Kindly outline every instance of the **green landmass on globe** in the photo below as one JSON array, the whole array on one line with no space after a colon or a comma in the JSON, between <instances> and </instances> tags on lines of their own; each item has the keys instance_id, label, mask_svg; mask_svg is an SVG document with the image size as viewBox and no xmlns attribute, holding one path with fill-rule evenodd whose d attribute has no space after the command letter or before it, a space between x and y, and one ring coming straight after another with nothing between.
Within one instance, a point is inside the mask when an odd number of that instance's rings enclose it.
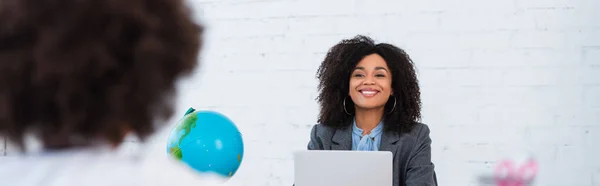
<instances>
[{"instance_id":1,"label":"green landmass on globe","mask_svg":"<svg viewBox=\"0 0 600 186\"><path fill-rule=\"evenodd\" d=\"M183 159L183 154L180 148L181 143L184 138L191 133L191 129L196 127L196 122L198 118L196 114L188 115L194 111L194 109L190 108L191 109L187 111L184 119L181 124L177 126L175 130L178 131L184 131L183 135L179 137L179 138L174 146L169 150L170 154L179 160Z\"/></svg>"}]
</instances>

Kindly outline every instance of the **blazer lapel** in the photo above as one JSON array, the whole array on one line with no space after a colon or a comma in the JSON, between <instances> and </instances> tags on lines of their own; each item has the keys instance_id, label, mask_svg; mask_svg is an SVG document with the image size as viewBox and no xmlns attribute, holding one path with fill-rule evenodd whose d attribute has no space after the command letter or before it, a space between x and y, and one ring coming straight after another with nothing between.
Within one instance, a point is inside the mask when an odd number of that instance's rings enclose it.
<instances>
[{"instance_id":1,"label":"blazer lapel","mask_svg":"<svg viewBox=\"0 0 600 186\"><path fill-rule=\"evenodd\" d=\"M384 131L382 135L381 142L380 146L379 151L387 151L396 152L397 147L399 147L395 144L399 141L400 137L397 132L389 131Z\"/></svg>"},{"instance_id":2,"label":"blazer lapel","mask_svg":"<svg viewBox=\"0 0 600 186\"><path fill-rule=\"evenodd\" d=\"M331 150L351 150L352 148L352 134L351 127L346 127L339 129L335 130L335 132L332 139L333 144L332 142Z\"/></svg>"}]
</instances>

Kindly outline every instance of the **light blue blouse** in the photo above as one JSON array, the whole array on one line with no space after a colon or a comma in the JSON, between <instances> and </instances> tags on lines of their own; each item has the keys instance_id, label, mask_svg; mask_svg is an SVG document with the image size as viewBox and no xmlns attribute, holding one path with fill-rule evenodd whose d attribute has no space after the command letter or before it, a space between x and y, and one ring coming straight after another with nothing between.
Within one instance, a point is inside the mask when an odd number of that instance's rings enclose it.
<instances>
[{"instance_id":1,"label":"light blue blouse","mask_svg":"<svg viewBox=\"0 0 600 186\"><path fill-rule=\"evenodd\" d=\"M363 130L357 127L356 122L356 120L353 121L352 140L352 150L363 151L378 151L378 150L380 146L381 136L383 129L383 120L368 134L362 136Z\"/></svg>"}]
</instances>

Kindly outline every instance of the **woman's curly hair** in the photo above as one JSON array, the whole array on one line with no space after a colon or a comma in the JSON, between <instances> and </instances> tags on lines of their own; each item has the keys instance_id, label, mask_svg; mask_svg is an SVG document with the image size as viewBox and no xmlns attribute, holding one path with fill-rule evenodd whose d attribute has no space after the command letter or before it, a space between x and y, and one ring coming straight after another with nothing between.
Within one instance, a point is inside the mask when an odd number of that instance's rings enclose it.
<instances>
[{"instance_id":1,"label":"woman's curly hair","mask_svg":"<svg viewBox=\"0 0 600 186\"><path fill-rule=\"evenodd\" d=\"M393 90L394 94L388 101L385 106L386 112L384 116L386 130L396 131L400 133L411 131L421 117L420 111L421 107L420 92L413 62L403 50L390 44L384 43L377 44L370 38L366 36L358 35L351 39L345 39L330 49L318 70L316 75L320 82L318 86L319 93L317 100L320 105L320 112L318 118L318 123L338 128L343 127L350 126L353 118L344 111L344 101L346 98L346 110L353 115L354 109L354 105L351 99L347 99L349 88L349 82L352 71L361 59L371 54L377 54L383 57L390 69L393 78L391 86ZM394 106L394 97L396 100L396 105L392 113L388 114Z\"/></svg>"},{"instance_id":2,"label":"woman's curly hair","mask_svg":"<svg viewBox=\"0 0 600 186\"><path fill-rule=\"evenodd\" d=\"M202 46L203 27L194 21L191 13L182 0L0 0L0 135L5 135L23 149L25 134L31 132L40 138L45 148L56 149L89 144L99 139L118 145L123 139L125 131L131 131L143 140L155 131L154 119L167 119L172 113L170 95L174 94L176 79L194 71L197 65L197 56Z\"/></svg>"}]
</instances>

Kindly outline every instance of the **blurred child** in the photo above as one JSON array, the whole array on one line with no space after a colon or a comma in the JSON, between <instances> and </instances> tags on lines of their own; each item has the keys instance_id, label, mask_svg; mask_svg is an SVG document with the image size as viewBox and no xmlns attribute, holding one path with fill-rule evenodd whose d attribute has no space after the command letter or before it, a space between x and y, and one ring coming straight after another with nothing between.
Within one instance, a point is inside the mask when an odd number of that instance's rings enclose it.
<instances>
[{"instance_id":1,"label":"blurred child","mask_svg":"<svg viewBox=\"0 0 600 186\"><path fill-rule=\"evenodd\" d=\"M197 65L197 56L201 48L203 27L194 22L190 11L182 0L0 0L0 138L6 137L23 153L9 157L0 157L0 186L41 186L100 185L104 186L125 185L197 185L198 177L183 166L160 158L156 161L144 158L146 154L126 153L127 149L120 146L126 136L135 136L144 141L160 128L156 123L171 116L171 97L175 91L175 84L179 78L194 71ZM25 136L34 136L41 146L40 151L29 151Z\"/></svg>"}]
</instances>

